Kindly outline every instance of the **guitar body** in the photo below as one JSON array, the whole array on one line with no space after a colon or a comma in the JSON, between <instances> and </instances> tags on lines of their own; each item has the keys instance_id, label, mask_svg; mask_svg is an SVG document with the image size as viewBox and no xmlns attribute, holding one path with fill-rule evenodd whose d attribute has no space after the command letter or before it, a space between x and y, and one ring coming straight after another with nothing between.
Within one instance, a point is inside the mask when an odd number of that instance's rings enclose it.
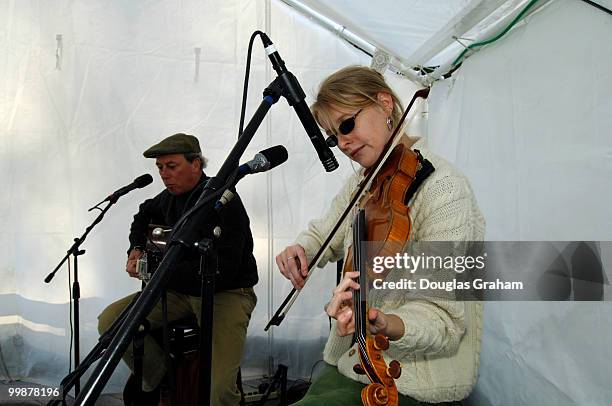
<instances>
[{"instance_id":1,"label":"guitar body","mask_svg":"<svg viewBox=\"0 0 612 406\"><path fill-rule=\"evenodd\" d=\"M160 225L150 224L148 230L147 237L147 241L143 255L137 262L136 269L138 276L145 284L149 282L152 276L164 257L167 247L168 239L172 231L172 229L166 226Z\"/></svg>"}]
</instances>

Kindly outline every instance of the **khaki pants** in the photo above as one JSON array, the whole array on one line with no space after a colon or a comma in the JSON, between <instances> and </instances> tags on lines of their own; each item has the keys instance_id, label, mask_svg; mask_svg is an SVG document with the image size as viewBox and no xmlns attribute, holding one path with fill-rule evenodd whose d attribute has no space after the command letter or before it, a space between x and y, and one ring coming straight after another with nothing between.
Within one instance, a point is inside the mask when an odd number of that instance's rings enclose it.
<instances>
[{"instance_id":1,"label":"khaki pants","mask_svg":"<svg viewBox=\"0 0 612 406\"><path fill-rule=\"evenodd\" d=\"M252 287L217 292L214 296L214 303L211 398L211 405L238 405L240 398L236 393L236 377L240 363L250 317L257 300ZM145 340L145 352L143 362L143 390L148 391L153 391L163 378L166 372L164 351L151 336L147 336ZM195 314L200 325L201 298L182 294L169 290L167 294L168 312L168 322L178 320ZM129 304L134 295L130 295L111 304L98 316L99 322L98 329L101 334L107 330L125 307ZM161 327L162 321L161 301L159 301L147 318L153 329ZM134 366L132 347L130 344L123 355L123 359L132 371Z\"/></svg>"}]
</instances>

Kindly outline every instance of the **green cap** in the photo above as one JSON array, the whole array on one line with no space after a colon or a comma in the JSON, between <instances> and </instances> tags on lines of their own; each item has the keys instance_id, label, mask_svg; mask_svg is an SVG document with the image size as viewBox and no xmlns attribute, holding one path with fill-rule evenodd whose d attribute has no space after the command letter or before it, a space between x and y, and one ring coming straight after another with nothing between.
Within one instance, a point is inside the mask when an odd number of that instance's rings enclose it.
<instances>
[{"instance_id":1,"label":"green cap","mask_svg":"<svg viewBox=\"0 0 612 406\"><path fill-rule=\"evenodd\" d=\"M144 157L149 158L155 158L163 155L197 153L201 153L199 142L195 136L182 133L177 133L166 138L157 144L154 145L148 149L143 153Z\"/></svg>"}]
</instances>

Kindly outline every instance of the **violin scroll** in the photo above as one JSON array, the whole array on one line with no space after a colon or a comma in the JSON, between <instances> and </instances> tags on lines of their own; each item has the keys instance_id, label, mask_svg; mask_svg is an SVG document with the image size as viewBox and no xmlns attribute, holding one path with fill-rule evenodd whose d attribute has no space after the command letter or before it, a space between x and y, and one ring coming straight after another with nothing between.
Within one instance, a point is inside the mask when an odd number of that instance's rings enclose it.
<instances>
[{"instance_id":1,"label":"violin scroll","mask_svg":"<svg viewBox=\"0 0 612 406\"><path fill-rule=\"evenodd\" d=\"M360 352L360 359L365 370L372 383L363 388L361 396L364 406L376 406L383 405L394 406L398 404L399 397L397 387L394 380L400 376L401 372L401 366L399 362L394 360L387 366L383 356L384 349L375 348L379 345L388 348L389 344L388 338L380 333L374 336L370 335L366 336L365 354Z\"/></svg>"},{"instance_id":2,"label":"violin scroll","mask_svg":"<svg viewBox=\"0 0 612 406\"><path fill-rule=\"evenodd\" d=\"M384 385L378 383L374 383L369 385L362 389L361 395L362 401L364 406L381 406L389 404L389 395L387 390Z\"/></svg>"}]
</instances>

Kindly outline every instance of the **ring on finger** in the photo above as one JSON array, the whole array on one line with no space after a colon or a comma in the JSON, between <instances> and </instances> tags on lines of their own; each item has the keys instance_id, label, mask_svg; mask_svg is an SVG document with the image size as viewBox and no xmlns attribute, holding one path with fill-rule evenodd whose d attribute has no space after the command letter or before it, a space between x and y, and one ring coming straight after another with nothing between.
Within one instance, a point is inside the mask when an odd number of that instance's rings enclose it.
<instances>
[{"instance_id":1,"label":"ring on finger","mask_svg":"<svg viewBox=\"0 0 612 406\"><path fill-rule=\"evenodd\" d=\"M296 257L295 256L291 256L287 258L287 261L291 260L295 260Z\"/></svg>"}]
</instances>

